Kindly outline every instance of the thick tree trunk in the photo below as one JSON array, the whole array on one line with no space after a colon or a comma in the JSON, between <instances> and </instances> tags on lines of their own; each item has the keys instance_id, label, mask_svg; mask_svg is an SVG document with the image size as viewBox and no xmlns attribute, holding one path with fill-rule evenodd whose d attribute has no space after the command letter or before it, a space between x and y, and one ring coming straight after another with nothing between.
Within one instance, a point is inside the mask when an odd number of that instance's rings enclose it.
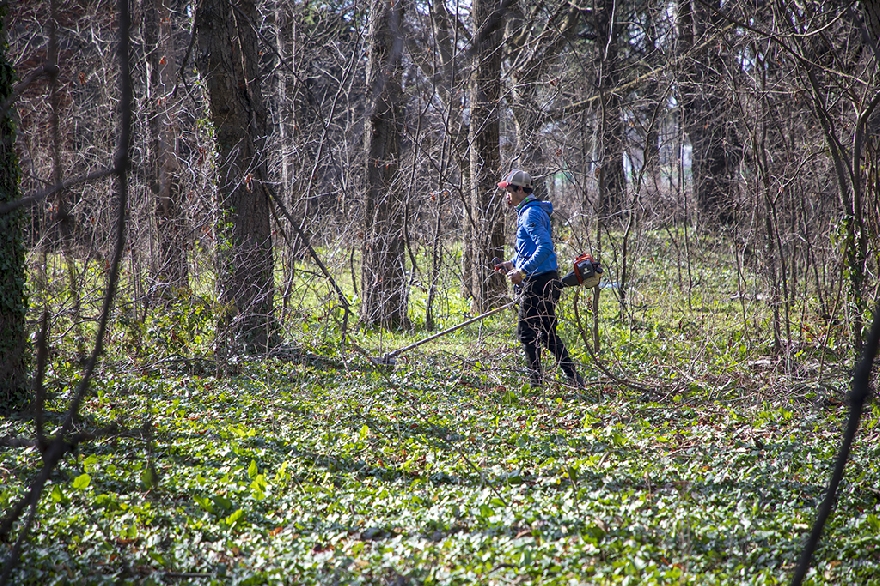
<instances>
[{"instance_id":1,"label":"thick tree trunk","mask_svg":"<svg viewBox=\"0 0 880 586\"><path fill-rule=\"evenodd\" d=\"M27 403L27 381L25 343L26 338L25 319L27 307L25 265L25 253L23 241L23 212L17 211L0 215L0 306L0 413L23 408ZM15 149L16 126L13 116L14 111L11 107L6 111L0 112L0 206L19 198L19 168ZM6 55L6 7L0 7L0 103L5 102L12 93L15 79L14 69Z\"/></svg>"},{"instance_id":2,"label":"thick tree trunk","mask_svg":"<svg viewBox=\"0 0 880 586\"><path fill-rule=\"evenodd\" d=\"M364 241L362 251L362 298L360 316L363 323L370 326L379 325L386 327L408 327L408 296L405 263L404 234L405 210L399 178L400 140L404 127L403 93L401 84L402 72L403 35L402 26L404 8L402 2L390 3L385 0L374 0L372 4L368 62L366 75L368 98L364 137L366 184Z\"/></svg>"},{"instance_id":3,"label":"thick tree trunk","mask_svg":"<svg viewBox=\"0 0 880 586\"><path fill-rule=\"evenodd\" d=\"M468 233L464 270L466 287L473 299L473 310L481 312L498 305L506 295L506 283L500 275L488 269L490 260L495 257L504 257L504 215L503 197L496 184L501 174L499 138L499 105L501 78L501 28L485 34L475 34L478 44L474 46L474 63L470 81L470 189L468 205ZM494 0L474 0L473 13L476 32L485 25L495 6Z\"/></svg>"},{"instance_id":4,"label":"thick tree trunk","mask_svg":"<svg viewBox=\"0 0 880 586\"><path fill-rule=\"evenodd\" d=\"M869 42L872 46L872 50L877 51L880 44L880 0L860 0L861 5L865 21L865 25L869 36Z\"/></svg>"},{"instance_id":5,"label":"thick tree trunk","mask_svg":"<svg viewBox=\"0 0 880 586\"><path fill-rule=\"evenodd\" d=\"M225 311L218 333L219 364L229 352L253 352L267 349L273 324L273 264L268 193L260 181L261 148L266 132L266 115L262 100L256 39L253 27L257 21L254 0L241 1L235 10L226 0L206 0L198 6L196 25L200 51L199 67L207 92L216 147L219 157L217 185L216 266L218 272L219 300Z\"/></svg>"}]
</instances>

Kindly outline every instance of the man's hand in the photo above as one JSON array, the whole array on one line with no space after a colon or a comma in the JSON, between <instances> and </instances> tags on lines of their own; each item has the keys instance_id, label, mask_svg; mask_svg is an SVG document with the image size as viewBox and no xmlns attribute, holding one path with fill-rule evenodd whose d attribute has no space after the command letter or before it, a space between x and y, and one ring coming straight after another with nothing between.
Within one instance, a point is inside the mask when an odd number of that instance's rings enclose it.
<instances>
[{"instance_id":1,"label":"man's hand","mask_svg":"<svg viewBox=\"0 0 880 586\"><path fill-rule=\"evenodd\" d=\"M506 272L508 272L514 269L513 263L510 261L505 261L499 264L499 266Z\"/></svg>"},{"instance_id":2,"label":"man's hand","mask_svg":"<svg viewBox=\"0 0 880 586\"><path fill-rule=\"evenodd\" d=\"M506 275L509 280L514 284L519 284L523 281L524 273L519 269L513 269L508 271ZM506 264L511 264L510 262Z\"/></svg>"}]
</instances>

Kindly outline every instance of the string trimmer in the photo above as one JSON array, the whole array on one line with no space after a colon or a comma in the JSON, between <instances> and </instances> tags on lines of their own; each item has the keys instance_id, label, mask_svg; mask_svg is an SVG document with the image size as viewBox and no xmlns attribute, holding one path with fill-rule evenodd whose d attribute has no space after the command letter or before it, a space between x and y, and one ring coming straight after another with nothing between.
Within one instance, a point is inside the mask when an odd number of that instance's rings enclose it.
<instances>
[{"instance_id":1,"label":"string trimmer","mask_svg":"<svg viewBox=\"0 0 880 586\"><path fill-rule=\"evenodd\" d=\"M394 366L399 355L470 324L477 322L511 307L517 303L519 299L515 299L503 305L469 319L461 323L406 346L385 354L381 357L368 357L372 363L386 366ZM602 270L601 266L590 254L580 254L573 262L573 270L561 279L563 287L584 285L588 287L594 287L598 284ZM503 261L498 258L494 258L491 263L494 271L503 271Z\"/></svg>"},{"instance_id":2,"label":"string trimmer","mask_svg":"<svg viewBox=\"0 0 880 586\"><path fill-rule=\"evenodd\" d=\"M385 354L381 357L371 357L370 359L373 363L388 366L394 366L396 363L396 358L401 354L428 342L459 329L463 327L481 320L511 307L517 303L516 299L501 306L469 319L461 323L434 334L428 337L401 348Z\"/></svg>"}]
</instances>

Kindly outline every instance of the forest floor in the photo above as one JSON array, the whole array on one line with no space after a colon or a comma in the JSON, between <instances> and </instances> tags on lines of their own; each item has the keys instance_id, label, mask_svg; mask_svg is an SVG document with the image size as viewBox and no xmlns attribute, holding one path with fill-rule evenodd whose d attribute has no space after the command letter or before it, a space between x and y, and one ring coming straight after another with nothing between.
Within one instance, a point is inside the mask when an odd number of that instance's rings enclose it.
<instances>
[{"instance_id":1,"label":"forest floor","mask_svg":"<svg viewBox=\"0 0 880 586\"><path fill-rule=\"evenodd\" d=\"M610 290L603 290L601 363L593 362L569 296L563 300L561 329L589 384L582 392L553 381L539 389L524 385L510 311L405 354L393 369L378 367L348 346L299 347L286 356L239 362L236 375L219 379L194 359L138 365L112 350L95 380L77 428L85 432L113 425L133 432L85 442L57 468L39 503L37 516L11 584L788 584L826 489L847 416L848 365L828 353L836 347L825 328L811 338L806 324L797 325L798 339L783 355L770 353L751 316L742 329L730 326L753 312L738 301L689 303L674 310L652 301L626 319L618 319ZM863 418L837 502L807 578L807 584L880 584L880 409L872 403ZM4 448L0 453L0 504L5 512L22 496L41 459L35 448ZM62 416L77 368L57 360L47 374L55 417ZM393 335L360 333L357 344L379 355L426 334ZM23 416L0 420L0 436L33 436L33 423ZM0 551L5 560L13 545L4 543Z\"/></svg>"}]
</instances>

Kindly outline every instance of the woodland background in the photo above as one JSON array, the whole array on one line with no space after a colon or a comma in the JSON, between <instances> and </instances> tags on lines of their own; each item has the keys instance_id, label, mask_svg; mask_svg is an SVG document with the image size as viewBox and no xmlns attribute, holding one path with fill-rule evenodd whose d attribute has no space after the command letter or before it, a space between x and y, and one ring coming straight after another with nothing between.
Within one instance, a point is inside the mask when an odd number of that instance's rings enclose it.
<instances>
[{"instance_id":1,"label":"woodland background","mask_svg":"<svg viewBox=\"0 0 880 586\"><path fill-rule=\"evenodd\" d=\"M657 290L677 307L699 310L718 277L743 332L704 344L746 348L744 359L779 372L833 394L863 349L877 296L880 228L880 2L672 1L421 2L416 0L329 2L137 0L121 2L24 1L0 3L5 41L0 66L2 192L0 196L0 398L4 413L32 413L31 438L7 436L6 445L38 447L45 463L4 515L3 538L24 513L28 528L52 470L86 440L124 432L114 427L84 431L77 423L94 375L155 372L171 367L220 378L240 376L254 357L302 361L369 354L362 346L385 348L429 334L507 302L507 283L489 267L491 257L509 257L514 224L495 184L511 168L525 168L537 178L538 196L552 200L560 262L589 250L606 268L601 289L592 290L592 331L584 339L599 385L628 386L600 363L599 290L610 322L634 335L657 307ZM52 402L64 399L56 433L47 436ZM804 355L821 356L818 371L802 369ZM688 321L663 323L688 332Z\"/></svg>"}]
</instances>

